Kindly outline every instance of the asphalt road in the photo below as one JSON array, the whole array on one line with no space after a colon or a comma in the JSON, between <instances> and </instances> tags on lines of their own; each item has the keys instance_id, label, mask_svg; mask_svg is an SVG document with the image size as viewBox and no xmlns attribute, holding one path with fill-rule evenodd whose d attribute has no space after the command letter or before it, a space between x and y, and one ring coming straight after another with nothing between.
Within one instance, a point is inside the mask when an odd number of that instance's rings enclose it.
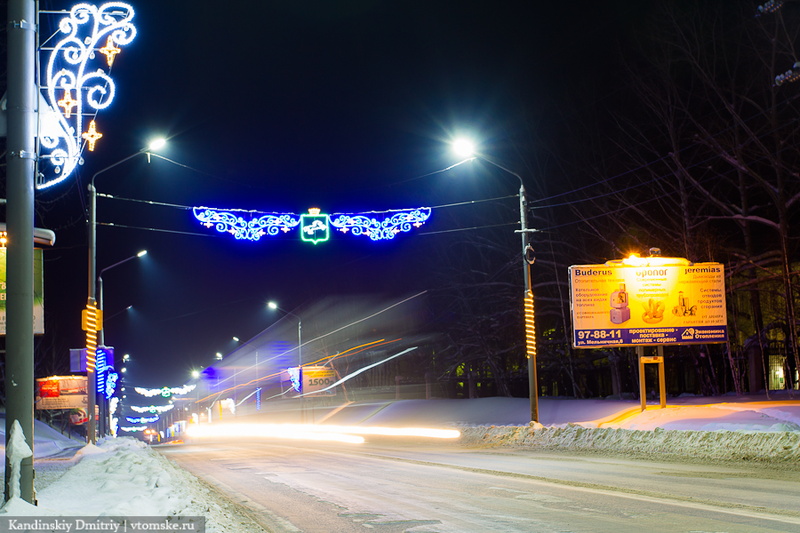
<instances>
[{"instance_id":1,"label":"asphalt road","mask_svg":"<svg viewBox=\"0 0 800 533\"><path fill-rule=\"evenodd\" d=\"M161 447L157 449L246 508L268 531L316 533L379 532L593 532L715 532L800 532L800 509L796 503L800 487L797 472L751 465L733 466L649 462L591 455L543 454L527 450L469 449L454 443L374 437L361 445L327 444L282 440L219 440Z\"/></svg>"}]
</instances>

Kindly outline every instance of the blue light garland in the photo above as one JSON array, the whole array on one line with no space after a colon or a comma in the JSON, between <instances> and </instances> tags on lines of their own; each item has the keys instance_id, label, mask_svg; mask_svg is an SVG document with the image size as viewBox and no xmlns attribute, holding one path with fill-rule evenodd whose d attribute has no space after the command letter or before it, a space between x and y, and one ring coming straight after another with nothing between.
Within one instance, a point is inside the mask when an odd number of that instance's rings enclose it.
<instances>
[{"instance_id":1,"label":"blue light garland","mask_svg":"<svg viewBox=\"0 0 800 533\"><path fill-rule=\"evenodd\" d=\"M329 215L323 214L317 209L310 209L308 214L299 215L292 213L265 213L258 211L224 210L206 207L193 207L193 213L195 218L208 228L214 228L219 232L229 233L239 240L259 241L264 235L275 236L281 232L286 233L300 226L302 240L316 244L328 240L331 226L343 233L350 233L356 236L366 236L375 241L390 240L402 232L408 232L423 225L431 216L432 209L428 207L359 213L336 213Z\"/></svg>"},{"instance_id":2,"label":"blue light garland","mask_svg":"<svg viewBox=\"0 0 800 533\"><path fill-rule=\"evenodd\" d=\"M279 231L287 232L296 227L300 224L300 217L292 214L269 213L258 217L253 217L256 211L221 210L204 207L194 207L193 211L195 218L208 228L215 227L217 231L230 233L238 240L244 239L257 241L264 235L276 236ZM239 213L249 214L247 218Z\"/></svg>"},{"instance_id":3,"label":"blue light garland","mask_svg":"<svg viewBox=\"0 0 800 533\"><path fill-rule=\"evenodd\" d=\"M382 212L373 212L362 214L337 214L331 215L330 222L332 226L345 233L351 231L353 235L366 235L373 241L394 239L399 232L408 232L414 227L419 227L427 221L431 214L431 208L417 208L419 209ZM380 218L372 215L384 215L391 212L391 216Z\"/></svg>"},{"instance_id":4,"label":"blue light garland","mask_svg":"<svg viewBox=\"0 0 800 533\"><path fill-rule=\"evenodd\" d=\"M114 356L114 347L98 346L96 350L95 368L96 374L96 393L109 400L114 394L119 376L114 370L113 364Z\"/></svg>"}]
</instances>

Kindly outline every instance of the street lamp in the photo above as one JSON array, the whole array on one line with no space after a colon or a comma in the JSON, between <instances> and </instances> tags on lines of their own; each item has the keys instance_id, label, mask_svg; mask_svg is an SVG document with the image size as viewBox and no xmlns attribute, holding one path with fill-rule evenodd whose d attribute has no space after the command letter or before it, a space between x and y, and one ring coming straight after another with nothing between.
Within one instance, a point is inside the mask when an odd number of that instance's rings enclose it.
<instances>
[{"instance_id":1,"label":"street lamp","mask_svg":"<svg viewBox=\"0 0 800 533\"><path fill-rule=\"evenodd\" d=\"M104 304L103 273L131 260L142 257L147 254L147 250L143 250L135 255L127 258L102 269L98 275L97 279L98 297L99 306L96 308L102 312L105 310ZM100 430L101 435L107 434L108 412L108 403L103 397L100 404L100 419L101 423ZM97 333L97 346L105 346L104 335L105 327L102 327ZM111 317L105 317L103 319L106 323ZM131 308L133 306L128 306L126 310Z\"/></svg>"},{"instance_id":2,"label":"street lamp","mask_svg":"<svg viewBox=\"0 0 800 533\"><path fill-rule=\"evenodd\" d=\"M149 157L152 151L164 146L166 141L162 139L158 139L146 147L100 170L93 175L88 186L89 198L88 241L88 293L87 306L84 312L83 326L86 331L87 357L87 409L88 413L87 430L87 440L94 445L96 441L96 427L94 415L96 402L95 363L98 332L102 332L102 315L97 312L96 286L96 189L94 184L97 176L141 154L145 154Z\"/></svg>"},{"instance_id":3,"label":"street lamp","mask_svg":"<svg viewBox=\"0 0 800 533\"><path fill-rule=\"evenodd\" d=\"M536 231L527 225L527 200L525 187L522 177L517 173L494 161L476 152L474 143L464 138L453 141L452 150L458 155L465 158L464 162L476 159L486 162L515 177L519 180L520 229L514 232L521 234L524 289L524 309L526 340L526 353L528 364L530 407L531 422L539 422L538 403L538 386L536 356L536 335L534 319L534 302L531 284L531 266L534 262L533 249L528 240L528 234Z\"/></svg>"},{"instance_id":4,"label":"street lamp","mask_svg":"<svg viewBox=\"0 0 800 533\"><path fill-rule=\"evenodd\" d=\"M97 309L104 310L103 273L131 260L143 257L148 253L147 250L142 250L135 255L127 258L102 269L98 275L97 279L98 297L98 301L99 305ZM98 345L104 345L104 328L98 332ZM128 306L126 310L131 308L133 306Z\"/></svg>"},{"instance_id":5,"label":"street lamp","mask_svg":"<svg viewBox=\"0 0 800 533\"><path fill-rule=\"evenodd\" d=\"M269 301L267 305L270 309L274 310L278 310L288 315L295 317L298 321L298 367L302 366L302 322L301 318L297 315L280 307L273 301Z\"/></svg>"}]
</instances>

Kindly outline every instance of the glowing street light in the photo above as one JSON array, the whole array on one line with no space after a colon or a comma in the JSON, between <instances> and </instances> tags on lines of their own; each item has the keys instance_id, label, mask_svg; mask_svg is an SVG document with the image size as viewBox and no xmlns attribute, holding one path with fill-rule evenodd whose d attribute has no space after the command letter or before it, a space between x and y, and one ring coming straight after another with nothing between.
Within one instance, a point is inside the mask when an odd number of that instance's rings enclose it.
<instances>
[{"instance_id":1,"label":"glowing street light","mask_svg":"<svg viewBox=\"0 0 800 533\"><path fill-rule=\"evenodd\" d=\"M276 302L270 300L267 304L268 307L273 310L278 310L288 315L295 317L298 321L298 367L302 366L302 322L301 318L297 315L278 306Z\"/></svg>"},{"instance_id":2,"label":"glowing street light","mask_svg":"<svg viewBox=\"0 0 800 533\"><path fill-rule=\"evenodd\" d=\"M88 266L88 293L87 306L84 313L87 318L84 322L87 341L87 393L88 397L87 410L89 414L87 425L87 439L93 445L96 441L96 426L94 417L90 413L94 413L96 401L95 364L98 332L102 331L102 312L98 313L96 295L97 286L96 265L96 189L94 184L97 177L101 174L141 154L145 154L149 157L152 151L165 145L163 138L154 141L148 146L100 170L93 175L88 186L89 197L88 242L88 253L89 257Z\"/></svg>"},{"instance_id":3,"label":"glowing street light","mask_svg":"<svg viewBox=\"0 0 800 533\"><path fill-rule=\"evenodd\" d=\"M524 309L526 340L526 354L528 361L530 407L531 421L538 422L538 386L536 358L536 335L534 319L534 302L531 284L531 266L534 262L533 249L528 240L528 235L536 230L527 227L527 198L523 179L519 174L476 152L475 144L466 138L456 139L452 144L452 149L455 154L464 158L464 162L476 159L486 162L517 178L520 184L519 194L520 204L520 229L515 231L521 235L524 290Z\"/></svg>"},{"instance_id":4,"label":"glowing street light","mask_svg":"<svg viewBox=\"0 0 800 533\"><path fill-rule=\"evenodd\" d=\"M97 279L98 295L98 304L97 308L101 315L105 308L104 304L103 273L120 265L134 259L140 258L147 254L147 250L142 250L135 255L127 258L102 269L98 275ZM100 433L104 435L107 434L108 424L108 401L102 398L100 406L100 420L101 422ZM105 346L104 333L105 328L102 325L102 319L97 334L97 347ZM108 321L111 317L104 317L104 321ZM128 306L126 310L131 308L133 306Z\"/></svg>"},{"instance_id":5,"label":"glowing street light","mask_svg":"<svg viewBox=\"0 0 800 533\"><path fill-rule=\"evenodd\" d=\"M104 310L103 285L103 273L127 262L144 256L148 253L147 250L142 250L135 255L127 258L102 269L99 273L97 278L98 298L99 305L97 309ZM98 343L103 346L104 343L104 334L102 328L98 333ZM126 310L131 308L133 306L128 306Z\"/></svg>"}]
</instances>

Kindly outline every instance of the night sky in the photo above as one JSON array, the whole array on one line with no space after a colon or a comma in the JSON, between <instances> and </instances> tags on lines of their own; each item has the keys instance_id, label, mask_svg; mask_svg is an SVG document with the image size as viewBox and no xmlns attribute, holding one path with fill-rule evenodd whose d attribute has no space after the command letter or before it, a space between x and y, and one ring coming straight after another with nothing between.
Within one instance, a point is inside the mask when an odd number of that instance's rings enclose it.
<instances>
[{"instance_id":1,"label":"night sky","mask_svg":"<svg viewBox=\"0 0 800 533\"><path fill-rule=\"evenodd\" d=\"M211 364L215 352L229 352L232 336L248 339L281 317L264 306L271 299L293 312L324 298L371 292L394 298L430 288L430 275L438 266L430 260L452 235L446 231L481 224L466 208L454 213L438 208L427 225L386 243L340 234L317 246L301 242L298 232L246 243L199 226L186 205L304 213L312 206L329 213L435 206L514 194L519 186L515 178L474 163L436 174L459 159L448 151L448 141L460 133L472 134L486 153L523 173L529 163L521 157L534 137L550 137L552 147L570 129L564 120L582 120L618 98L618 49L625 46L648 7L627 0L554 2L457 0L424 2L328 1L207 2L168 0L133 3L138 36L117 58L111 74L117 84L116 101L96 118L104 137L73 178L37 195L37 225L56 231L57 245L45 252L47 349L67 357L67 349L83 346L79 315L87 297L86 186L94 173L141 149L155 136L170 138L161 154L176 163L141 155L97 176L98 192L168 205L98 198L98 272L147 248L148 255L105 272L106 343L133 357L130 380L149 387L185 383L192 368ZM516 197L508 199L509 216L496 222L514 230ZM41 9L67 9L72 3L41 1ZM42 17L43 32L55 29L55 17Z\"/></svg>"}]
</instances>

